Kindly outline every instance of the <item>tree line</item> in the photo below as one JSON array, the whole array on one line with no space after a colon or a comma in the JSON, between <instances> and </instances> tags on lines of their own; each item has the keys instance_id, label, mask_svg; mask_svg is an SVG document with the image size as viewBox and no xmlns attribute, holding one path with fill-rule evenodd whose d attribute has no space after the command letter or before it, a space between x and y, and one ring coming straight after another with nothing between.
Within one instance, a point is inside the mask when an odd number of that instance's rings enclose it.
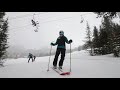
<instances>
[{"instance_id":1,"label":"tree line","mask_svg":"<svg viewBox=\"0 0 120 90\"><path fill-rule=\"evenodd\" d=\"M89 27L89 25L87 22L86 35L86 41L84 45L84 48L91 48L90 52L92 56L94 52L94 54L100 54L104 55L107 54L114 53L115 48L116 49L119 50L120 46L120 26L119 24L112 21L112 20L113 19L108 16L104 16L100 26L99 25L99 29L95 26L94 25L93 33L92 35Z\"/></svg>"}]
</instances>

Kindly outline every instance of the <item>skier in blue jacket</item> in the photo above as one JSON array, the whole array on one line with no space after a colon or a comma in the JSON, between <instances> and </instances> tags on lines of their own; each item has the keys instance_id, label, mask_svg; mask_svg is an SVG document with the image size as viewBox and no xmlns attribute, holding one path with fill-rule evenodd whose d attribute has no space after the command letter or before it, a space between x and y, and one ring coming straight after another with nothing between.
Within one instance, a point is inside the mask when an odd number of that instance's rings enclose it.
<instances>
[{"instance_id":1,"label":"skier in blue jacket","mask_svg":"<svg viewBox=\"0 0 120 90\"><path fill-rule=\"evenodd\" d=\"M62 69L63 63L65 57L66 47L65 42L68 44L72 43L72 40L71 39L68 41L67 37L64 36L64 32L62 31L60 31L59 34L60 35L57 39L55 43L51 43L52 47L53 46L57 45L57 48L55 56L53 63L53 68L56 69L57 69L57 63L59 55L61 54L61 58L59 62L59 69Z\"/></svg>"}]
</instances>

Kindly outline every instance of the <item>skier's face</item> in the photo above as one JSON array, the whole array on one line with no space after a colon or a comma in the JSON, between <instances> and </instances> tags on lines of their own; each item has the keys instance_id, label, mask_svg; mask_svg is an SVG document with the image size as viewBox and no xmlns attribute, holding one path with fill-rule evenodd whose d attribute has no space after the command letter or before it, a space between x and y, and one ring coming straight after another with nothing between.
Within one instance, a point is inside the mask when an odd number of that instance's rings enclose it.
<instances>
[{"instance_id":1,"label":"skier's face","mask_svg":"<svg viewBox=\"0 0 120 90\"><path fill-rule=\"evenodd\" d=\"M63 34L59 34L61 38L63 35Z\"/></svg>"},{"instance_id":2,"label":"skier's face","mask_svg":"<svg viewBox=\"0 0 120 90\"><path fill-rule=\"evenodd\" d=\"M60 37L62 37L64 34L64 32L62 31L59 32Z\"/></svg>"}]
</instances>

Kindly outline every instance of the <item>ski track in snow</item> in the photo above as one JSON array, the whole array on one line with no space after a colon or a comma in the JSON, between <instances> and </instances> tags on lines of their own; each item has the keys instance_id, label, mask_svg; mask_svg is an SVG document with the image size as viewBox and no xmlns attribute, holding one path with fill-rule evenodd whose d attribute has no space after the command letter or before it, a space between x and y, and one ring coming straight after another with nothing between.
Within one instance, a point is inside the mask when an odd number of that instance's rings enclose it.
<instances>
[{"instance_id":1,"label":"ski track in snow","mask_svg":"<svg viewBox=\"0 0 120 90\"><path fill-rule=\"evenodd\" d=\"M31 62L31 59L29 63L27 62L28 60L28 58L10 59L6 60L6 62L4 64L5 67L0 67L0 78L120 78L120 58L114 58L112 54L100 56L90 56L87 51L81 50L83 51L77 51L72 53L72 63L71 68L72 66L72 71L70 75L62 76L57 73L50 68L49 67L49 71L47 73L48 65L49 56L43 57L37 57L35 62ZM70 62L69 64L70 58L69 60L70 55L68 54L67 53L65 59L64 63L63 70L68 71L70 71L69 70ZM50 67L52 66L52 61L53 63L54 56L51 56Z\"/></svg>"}]
</instances>

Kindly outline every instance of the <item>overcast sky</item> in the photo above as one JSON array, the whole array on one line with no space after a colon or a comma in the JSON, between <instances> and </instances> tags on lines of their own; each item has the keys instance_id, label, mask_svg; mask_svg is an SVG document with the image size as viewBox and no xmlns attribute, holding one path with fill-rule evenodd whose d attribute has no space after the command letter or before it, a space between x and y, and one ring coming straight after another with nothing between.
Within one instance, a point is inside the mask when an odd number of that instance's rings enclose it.
<instances>
[{"instance_id":1,"label":"overcast sky","mask_svg":"<svg viewBox=\"0 0 120 90\"><path fill-rule=\"evenodd\" d=\"M59 31L62 30L63 30L65 35L68 39L68 40L71 39L73 40L72 48L77 47L80 45L84 44L83 40L85 39L86 23L87 20L90 26L91 30L93 30L93 26L95 26L99 27L99 26L101 23L101 18L97 18L96 19L97 15L91 12L6 12L6 15L9 19L9 41L8 39L9 45L17 45L22 46L27 49L38 49L48 47L50 47L50 43L53 41L57 41L56 40L59 35ZM32 26L31 21L33 19L33 15L34 13L35 20L39 22L39 28L38 32L35 32L35 27ZM82 23L80 23L82 18L84 19L84 22ZM68 45L67 46L68 48Z\"/></svg>"}]
</instances>

